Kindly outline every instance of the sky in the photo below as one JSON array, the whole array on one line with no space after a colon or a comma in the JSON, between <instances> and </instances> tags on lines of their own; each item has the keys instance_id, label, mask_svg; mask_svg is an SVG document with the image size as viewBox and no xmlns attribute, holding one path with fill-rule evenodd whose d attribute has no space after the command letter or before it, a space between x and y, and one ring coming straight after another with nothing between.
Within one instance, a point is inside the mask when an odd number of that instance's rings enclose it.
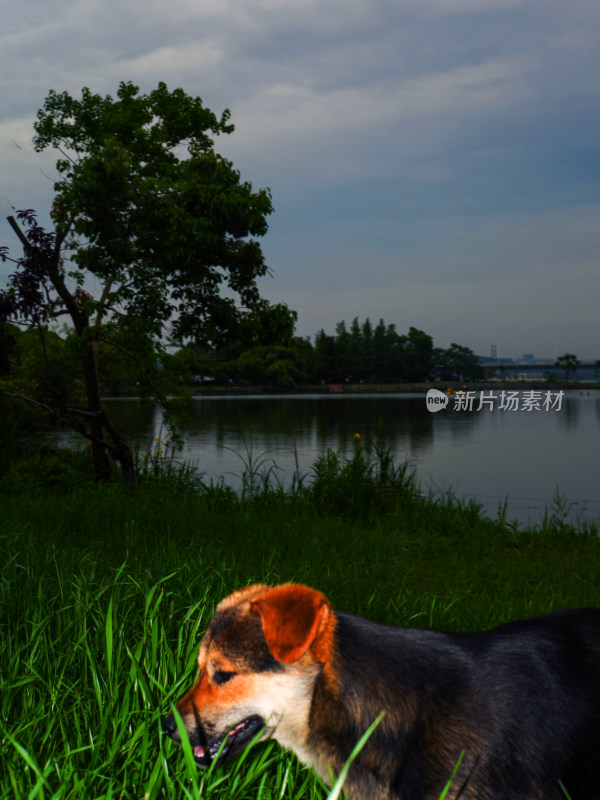
<instances>
[{"instance_id":1,"label":"sky","mask_svg":"<svg viewBox=\"0 0 600 800\"><path fill-rule=\"evenodd\" d=\"M569 351L582 359L600 359L600 4L597 0L172 0L168 3L146 0L0 0L0 242L20 256L15 236L4 219L15 208L35 208L42 218L50 208L57 153L32 151L33 122L50 88L79 96L82 87L114 96L120 81L132 81L147 93L161 81L199 97L216 114L229 107L236 132L216 140L216 148L257 188L270 187L275 210L261 245L273 275L260 281L261 291L272 302L284 302L298 312L297 334L311 337L322 328L332 334L339 320L394 323L401 334L413 326L429 333L438 348L456 342L488 356L494 343L499 356L518 357L525 353L554 358ZM0 286L4 286L9 265L0 265Z\"/></svg>"}]
</instances>

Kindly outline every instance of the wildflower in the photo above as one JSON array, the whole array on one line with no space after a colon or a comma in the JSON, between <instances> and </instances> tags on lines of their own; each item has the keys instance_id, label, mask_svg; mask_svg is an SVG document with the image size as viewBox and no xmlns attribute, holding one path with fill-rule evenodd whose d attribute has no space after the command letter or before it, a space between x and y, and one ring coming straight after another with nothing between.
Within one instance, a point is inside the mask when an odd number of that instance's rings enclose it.
<instances>
[{"instance_id":1,"label":"wildflower","mask_svg":"<svg viewBox=\"0 0 600 800\"><path fill-rule=\"evenodd\" d=\"M356 442L356 440L360 440L361 437L359 433L355 433L353 436L353 438Z\"/></svg>"}]
</instances>

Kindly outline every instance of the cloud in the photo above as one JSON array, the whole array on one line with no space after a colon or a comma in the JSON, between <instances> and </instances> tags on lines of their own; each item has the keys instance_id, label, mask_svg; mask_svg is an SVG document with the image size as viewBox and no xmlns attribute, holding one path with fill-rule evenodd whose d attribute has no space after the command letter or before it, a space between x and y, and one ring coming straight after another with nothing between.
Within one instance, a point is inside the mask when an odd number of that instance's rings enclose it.
<instances>
[{"instance_id":1,"label":"cloud","mask_svg":"<svg viewBox=\"0 0 600 800\"><path fill-rule=\"evenodd\" d=\"M420 327L444 338L480 348L490 339L513 343L519 352L545 347L559 324L573 352L600 338L595 302L600 285L597 263L600 250L597 228L600 179L600 52L597 46L600 5L587 0L346 0L174 0L166 5L155 0L123 0L119 4L88 0L27 0L4 9L0 44L0 194L19 207L47 208L52 192L53 156L31 151L32 121L50 88L78 93L83 85L114 96L119 80L132 80L148 92L161 80L201 97L215 113L229 106L236 131L216 145L255 186L271 186L276 210L263 248L276 273L264 291L298 309L300 332L311 333L357 315ZM0 243L13 237L0 218Z\"/></svg>"},{"instance_id":2,"label":"cloud","mask_svg":"<svg viewBox=\"0 0 600 800\"><path fill-rule=\"evenodd\" d=\"M412 325L431 333L437 346L447 347L451 341L468 344L481 354L488 354L491 343L501 343L503 355L518 356L524 351L550 357L570 350L592 357L596 349L598 322L596 298L589 294L591 286L598 286L597 256L600 251L600 205L536 213L493 216L475 224L470 216L418 222L412 238L399 236L394 248L372 246L390 234L389 223L367 224L344 244L342 224L328 247L325 227L321 238L310 239L315 257L308 262L299 239L285 269L276 270L274 281L266 281L263 287L272 300L311 310L301 315L299 333L311 336L322 326L331 334L337 321L357 317L396 323L402 332ZM270 250L271 261L277 266L279 253Z\"/></svg>"}]
</instances>

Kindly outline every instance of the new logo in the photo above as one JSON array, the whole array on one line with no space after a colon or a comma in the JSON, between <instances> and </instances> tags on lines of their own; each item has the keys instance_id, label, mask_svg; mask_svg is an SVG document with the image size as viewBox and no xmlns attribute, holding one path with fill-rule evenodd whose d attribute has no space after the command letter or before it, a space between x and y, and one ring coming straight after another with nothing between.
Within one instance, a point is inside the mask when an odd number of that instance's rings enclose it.
<instances>
[{"instance_id":1,"label":"new logo","mask_svg":"<svg viewBox=\"0 0 600 800\"><path fill-rule=\"evenodd\" d=\"M434 413L440 411L448 405L449 399L446 394L436 389L429 389L426 396L426 403L428 411Z\"/></svg>"}]
</instances>

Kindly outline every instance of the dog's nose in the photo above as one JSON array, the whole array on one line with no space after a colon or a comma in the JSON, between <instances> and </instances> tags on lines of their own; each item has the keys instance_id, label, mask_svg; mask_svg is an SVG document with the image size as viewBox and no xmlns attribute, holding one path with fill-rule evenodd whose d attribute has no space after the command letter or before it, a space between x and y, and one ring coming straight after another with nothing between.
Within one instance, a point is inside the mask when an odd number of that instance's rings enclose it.
<instances>
[{"instance_id":1,"label":"dog's nose","mask_svg":"<svg viewBox=\"0 0 600 800\"><path fill-rule=\"evenodd\" d=\"M176 738L177 734L177 728L175 719L172 713L161 719L161 726L164 733L168 735L172 738Z\"/></svg>"}]
</instances>

